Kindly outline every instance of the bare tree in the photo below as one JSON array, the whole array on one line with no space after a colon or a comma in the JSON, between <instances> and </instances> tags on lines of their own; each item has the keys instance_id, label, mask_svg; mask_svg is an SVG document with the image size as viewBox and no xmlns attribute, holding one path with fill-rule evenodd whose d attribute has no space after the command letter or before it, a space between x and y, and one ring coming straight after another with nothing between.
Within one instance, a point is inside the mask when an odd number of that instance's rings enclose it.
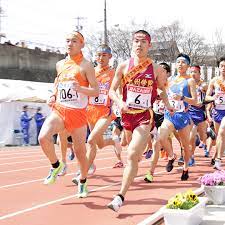
<instances>
[{"instance_id":1,"label":"bare tree","mask_svg":"<svg viewBox=\"0 0 225 225\"><path fill-rule=\"evenodd\" d=\"M194 63L201 65L205 64L206 62L207 56L209 51L209 47L204 43L204 38L202 37L198 34L194 32L190 31L184 35L181 43L180 44L181 47L183 52L189 55L191 59L191 62Z\"/></svg>"},{"instance_id":2,"label":"bare tree","mask_svg":"<svg viewBox=\"0 0 225 225\"><path fill-rule=\"evenodd\" d=\"M153 36L153 58L156 58L156 61L159 57L159 60L164 61L170 62L174 61L175 58L179 52L178 46L181 40L183 35L182 36L183 31L179 22L177 21L176 21L171 24L167 26L163 26L157 29L155 29Z\"/></svg>"},{"instance_id":3,"label":"bare tree","mask_svg":"<svg viewBox=\"0 0 225 225\"><path fill-rule=\"evenodd\" d=\"M216 61L220 59L219 58L225 55L225 44L223 43L222 34L221 30L217 30L215 33L213 40L213 46L212 48L214 55Z\"/></svg>"}]
</instances>

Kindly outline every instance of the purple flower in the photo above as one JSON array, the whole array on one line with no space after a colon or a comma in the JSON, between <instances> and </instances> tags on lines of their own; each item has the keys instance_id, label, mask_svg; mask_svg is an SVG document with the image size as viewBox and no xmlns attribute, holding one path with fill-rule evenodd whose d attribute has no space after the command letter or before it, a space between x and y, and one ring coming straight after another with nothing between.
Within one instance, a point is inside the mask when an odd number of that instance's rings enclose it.
<instances>
[{"instance_id":1,"label":"purple flower","mask_svg":"<svg viewBox=\"0 0 225 225\"><path fill-rule=\"evenodd\" d=\"M198 179L199 183L203 185L210 186L225 185L225 171L223 170L219 171L215 171L214 173L208 173Z\"/></svg>"}]
</instances>

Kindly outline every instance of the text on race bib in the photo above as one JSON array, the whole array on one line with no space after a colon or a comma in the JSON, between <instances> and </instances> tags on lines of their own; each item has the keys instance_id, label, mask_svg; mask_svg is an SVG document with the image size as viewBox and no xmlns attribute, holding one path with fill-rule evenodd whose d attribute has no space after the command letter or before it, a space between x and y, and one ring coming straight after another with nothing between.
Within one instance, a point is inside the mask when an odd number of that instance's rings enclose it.
<instances>
[{"instance_id":1,"label":"text on race bib","mask_svg":"<svg viewBox=\"0 0 225 225\"><path fill-rule=\"evenodd\" d=\"M127 98L126 102L128 107L140 109L147 109L151 107L151 98L152 88L150 87L142 87L131 85L127 85Z\"/></svg>"},{"instance_id":2,"label":"text on race bib","mask_svg":"<svg viewBox=\"0 0 225 225\"><path fill-rule=\"evenodd\" d=\"M89 100L89 104L96 105L105 105L105 106L107 105L108 97L108 90L104 89L100 89L99 94L99 96L95 97L90 97Z\"/></svg>"}]
</instances>

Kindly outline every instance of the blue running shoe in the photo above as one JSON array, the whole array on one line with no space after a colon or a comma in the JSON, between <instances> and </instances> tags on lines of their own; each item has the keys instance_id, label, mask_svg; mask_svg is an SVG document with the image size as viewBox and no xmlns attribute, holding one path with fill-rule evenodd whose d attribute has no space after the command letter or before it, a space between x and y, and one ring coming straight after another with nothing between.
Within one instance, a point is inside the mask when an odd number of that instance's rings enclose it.
<instances>
[{"instance_id":1,"label":"blue running shoe","mask_svg":"<svg viewBox=\"0 0 225 225\"><path fill-rule=\"evenodd\" d=\"M146 160L147 159L151 158L151 157L153 153L153 149L152 151L151 149L147 151L145 155Z\"/></svg>"},{"instance_id":2,"label":"blue running shoe","mask_svg":"<svg viewBox=\"0 0 225 225\"><path fill-rule=\"evenodd\" d=\"M191 157L189 161L188 166L190 166L191 167L195 165L195 161L194 157Z\"/></svg>"},{"instance_id":3,"label":"blue running shoe","mask_svg":"<svg viewBox=\"0 0 225 225\"><path fill-rule=\"evenodd\" d=\"M68 159L72 161L75 157L75 155L73 149L71 149L71 151L69 155L68 154Z\"/></svg>"}]
</instances>

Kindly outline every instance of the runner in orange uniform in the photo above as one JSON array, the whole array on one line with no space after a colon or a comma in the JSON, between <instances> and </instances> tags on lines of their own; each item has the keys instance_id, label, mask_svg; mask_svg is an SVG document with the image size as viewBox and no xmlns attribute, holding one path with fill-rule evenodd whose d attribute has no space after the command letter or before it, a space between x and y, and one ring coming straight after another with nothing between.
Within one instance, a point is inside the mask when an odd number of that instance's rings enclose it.
<instances>
[{"instance_id":1,"label":"runner in orange uniform","mask_svg":"<svg viewBox=\"0 0 225 225\"><path fill-rule=\"evenodd\" d=\"M122 148L119 141L119 137L111 139L105 140L104 141L103 134L110 124L116 117L112 111L112 102L109 98L108 94L114 74L114 69L110 68L109 61L112 56L110 47L106 45L100 45L97 50L96 55L96 60L98 64L95 70L96 79L97 79L99 87L99 97L89 97L89 104L87 108L87 114L88 124L91 132L87 142L88 146L87 151L87 156L89 164L89 167L96 168L93 166L93 162L96 156L97 148L102 148L108 145L113 145L117 148ZM79 175L72 180L76 185L79 179Z\"/></svg>"},{"instance_id":2,"label":"runner in orange uniform","mask_svg":"<svg viewBox=\"0 0 225 225\"><path fill-rule=\"evenodd\" d=\"M94 69L92 64L84 58L81 50L84 46L84 39L81 33L77 32L73 32L67 36L66 43L67 51L68 55L67 58L62 60L57 63L57 76L55 80L55 93L49 100L49 105L52 105L53 110L49 117L46 119L39 136L39 141L43 151L51 163L52 167L48 176L45 180L43 184L51 184L55 182L56 178L63 168L63 162L59 162L55 153L54 145L52 139L53 135L61 132L65 129L71 134L73 142L75 143L74 148L81 170L81 175L79 184L77 197L87 197L87 183L86 181L88 164L87 163L85 142L87 129L86 126L87 125L86 108L88 104L88 96L98 96L99 89L94 73Z\"/></svg>"}]
</instances>

